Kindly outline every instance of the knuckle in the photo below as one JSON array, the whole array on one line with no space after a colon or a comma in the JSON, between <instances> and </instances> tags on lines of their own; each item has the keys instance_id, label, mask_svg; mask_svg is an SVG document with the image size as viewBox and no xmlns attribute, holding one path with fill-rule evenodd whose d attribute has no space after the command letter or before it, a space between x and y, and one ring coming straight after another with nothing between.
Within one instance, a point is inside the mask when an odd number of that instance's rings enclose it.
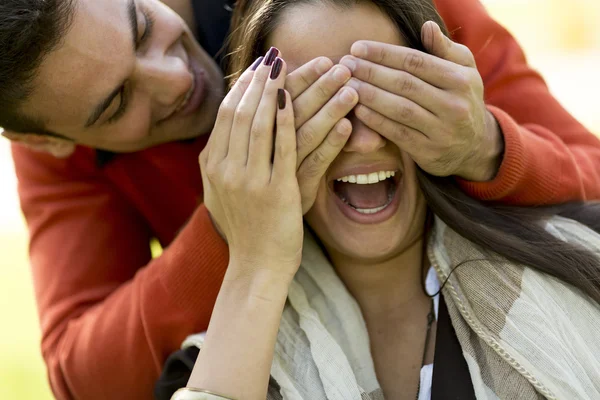
<instances>
[{"instance_id":1,"label":"knuckle","mask_svg":"<svg viewBox=\"0 0 600 400\"><path fill-rule=\"evenodd\" d=\"M340 119L341 117L337 109L338 107L326 107L324 111L326 116L327 120L332 121L336 121Z\"/></svg>"},{"instance_id":2,"label":"knuckle","mask_svg":"<svg viewBox=\"0 0 600 400\"><path fill-rule=\"evenodd\" d=\"M411 121L414 117L415 112L413 107L409 104L405 104L399 103L396 106L396 115L402 119L404 121Z\"/></svg>"},{"instance_id":3,"label":"knuckle","mask_svg":"<svg viewBox=\"0 0 600 400\"><path fill-rule=\"evenodd\" d=\"M231 192L237 192L240 188L242 181L239 171L235 168L230 167L226 168L221 177L221 184L224 190Z\"/></svg>"},{"instance_id":4,"label":"knuckle","mask_svg":"<svg viewBox=\"0 0 600 400\"><path fill-rule=\"evenodd\" d=\"M366 79L368 82L372 82L374 79L376 75L376 73L375 69L373 65L367 65L365 73Z\"/></svg>"},{"instance_id":5,"label":"knuckle","mask_svg":"<svg viewBox=\"0 0 600 400\"><path fill-rule=\"evenodd\" d=\"M454 86L458 91L462 92L466 92L470 90L472 82L471 77L467 75L469 74L462 73L458 72L460 73L454 73L452 74Z\"/></svg>"},{"instance_id":6,"label":"knuckle","mask_svg":"<svg viewBox=\"0 0 600 400\"><path fill-rule=\"evenodd\" d=\"M301 173L303 176L303 178L308 180L316 178L320 175L322 161L322 157L319 153L315 152L309 157L308 161L304 166Z\"/></svg>"},{"instance_id":7,"label":"knuckle","mask_svg":"<svg viewBox=\"0 0 600 400\"><path fill-rule=\"evenodd\" d=\"M388 53L387 49L384 47L379 47L375 52L374 57L377 61L379 63L384 63L389 56ZM370 49L368 48L367 48L368 50Z\"/></svg>"},{"instance_id":8,"label":"knuckle","mask_svg":"<svg viewBox=\"0 0 600 400\"><path fill-rule=\"evenodd\" d=\"M212 181L214 181L219 178L220 175L218 171L218 167L216 163L217 162L208 161L204 166L203 170L208 178Z\"/></svg>"},{"instance_id":9,"label":"knuckle","mask_svg":"<svg viewBox=\"0 0 600 400\"><path fill-rule=\"evenodd\" d=\"M468 102L461 100L455 100L451 105L451 110L452 114L456 120L462 120L466 119L470 117L470 108Z\"/></svg>"},{"instance_id":10,"label":"knuckle","mask_svg":"<svg viewBox=\"0 0 600 400\"><path fill-rule=\"evenodd\" d=\"M235 112L235 108L231 99L226 99L221 103L217 116L217 121L223 122L232 118Z\"/></svg>"},{"instance_id":11,"label":"knuckle","mask_svg":"<svg viewBox=\"0 0 600 400\"><path fill-rule=\"evenodd\" d=\"M376 90L373 86L365 85L361 85L360 89L359 90L359 95L362 99L368 103L373 103L375 100L377 96Z\"/></svg>"},{"instance_id":12,"label":"knuckle","mask_svg":"<svg viewBox=\"0 0 600 400\"><path fill-rule=\"evenodd\" d=\"M406 143L410 143L412 138L409 132L408 128L401 124L392 124L394 125L390 128L391 134L391 136L396 140L400 142Z\"/></svg>"},{"instance_id":13,"label":"knuckle","mask_svg":"<svg viewBox=\"0 0 600 400\"><path fill-rule=\"evenodd\" d=\"M261 123L255 121L250 130L250 134L251 138L260 138L265 130Z\"/></svg>"},{"instance_id":14,"label":"knuckle","mask_svg":"<svg viewBox=\"0 0 600 400\"><path fill-rule=\"evenodd\" d=\"M275 144L275 154L281 159L286 159L291 156L292 156L295 151L295 149L293 145L289 143L286 143L289 141L277 141Z\"/></svg>"},{"instance_id":15,"label":"knuckle","mask_svg":"<svg viewBox=\"0 0 600 400\"><path fill-rule=\"evenodd\" d=\"M267 82L269 75L268 73L255 73L253 80L262 86Z\"/></svg>"},{"instance_id":16,"label":"knuckle","mask_svg":"<svg viewBox=\"0 0 600 400\"><path fill-rule=\"evenodd\" d=\"M412 53L405 58L404 63L404 67L406 71L411 72L415 72L420 70L423 69L425 61L423 57L421 55Z\"/></svg>"},{"instance_id":17,"label":"knuckle","mask_svg":"<svg viewBox=\"0 0 600 400\"><path fill-rule=\"evenodd\" d=\"M308 118L307 112L305 111L305 107L295 103L293 105L294 123L296 128L299 128Z\"/></svg>"},{"instance_id":18,"label":"knuckle","mask_svg":"<svg viewBox=\"0 0 600 400\"><path fill-rule=\"evenodd\" d=\"M474 55L470 49L466 46L462 44L454 42L452 43L456 46L457 46L458 51L465 54L465 58L468 63L469 61L469 64L474 65L475 63L475 59Z\"/></svg>"},{"instance_id":19,"label":"knuckle","mask_svg":"<svg viewBox=\"0 0 600 400\"><path fill-rule=\"evenodd\" d=\"M322 102L324 102L331 98L332 94L325 85L324 83L320 82L316 84L316 95L318 99Z\"/></svg>"},{"instance_id":20,"label":"knuckle","mask_svg":"<svg viewBox=\"0 0 600 400\"><path fill-rule=\"evenodd\" d=\"M307 125L302 127L297 136L298 147L311 147L313 144L317 135L316 131L314 129L311 125Z\"/></svg>"},{"instance_id":21,"label":"knuckle","mask_svg":"<svg viewBox=\"0 0 600 400\"><path fill-rule=\"evenodd\" d=\"M206 165L208 158L208 146L204 148L199 155L198 160L199 164L202 166Z\"/></svg>"},{"instance_id":22,"label":"knuckle","mask_svg":"<svg viewBox=\"0 0 600 400\"><path fill-rule=\"evenodd\" d=\"M308 87L314 83L314 79L309 78L308 74L302 73L299 76L299 78L301 86L306 87Z\"/></svg>"},{"instance_id":23,"label":"knuckle","mask_svg":"<svg viewBox=\"0 0 600 400\"><path fill-rule=\"evenodd\" d=\"M327 161L327 156L324 152L323 150L318 150L312 153L314 154L311 157L311 164L313 164L315 169L319 170L322 169L323 163L324 165Z\"/></svg>"},{"instance_id":24,"label":"knuckle","mask_svg":"<svg viewBox=\"0 0 600 400\"><path fill-rule=\"evenodd\" d=\"M411 94L414 90L414 83L412 79L406 74L399 74L395 79L394 83L395 91L401 94Z\"/></svg>"},{"instance_id":25,"label":"knuckle","mask_svg":"<svg viewBox=\"0 0 600 400\"><path fill-rule=\"evenodd\" d=\"M251 115L249 111L242 105L243 106L238 107L235 111L234 119L239 123L245 123L250 122L251 118Z\"/></svg>"}]
</instances>

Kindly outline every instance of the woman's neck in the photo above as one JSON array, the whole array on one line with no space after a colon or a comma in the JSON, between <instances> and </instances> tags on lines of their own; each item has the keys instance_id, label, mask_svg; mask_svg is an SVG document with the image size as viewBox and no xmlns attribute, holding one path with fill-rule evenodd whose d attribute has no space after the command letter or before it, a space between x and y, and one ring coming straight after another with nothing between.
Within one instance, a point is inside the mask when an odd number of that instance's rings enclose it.
<instances>
[{"instance_id":1,"label":"woman's neck","mask_svg":"<svg viewBox=\"0 0 600 400\"><path fill-rule=\"evenodd\" d=\"M400 319L411 318L412 314L426 304L427 297L423 290L423 272L427 270L423 268L423 242L424 238L420 238L401 253L388 260L377 263L367 263L349 259L338 255L332 257L333 263L339 276L358 303L366 320L384 320L392 316Z\"/></svg>"}]
</instances>

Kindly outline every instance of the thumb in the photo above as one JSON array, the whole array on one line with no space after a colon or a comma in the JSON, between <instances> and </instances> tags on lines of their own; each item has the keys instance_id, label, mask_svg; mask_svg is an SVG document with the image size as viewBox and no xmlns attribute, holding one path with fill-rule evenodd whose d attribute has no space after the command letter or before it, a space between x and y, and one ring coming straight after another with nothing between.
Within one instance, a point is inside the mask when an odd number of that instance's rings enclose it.
<instances>
[{"instance_id":1,"label":"thumb","mask_svg":"<svg viewBox=\"0 0 600 400\"><path fill-rule=\"evenodd\" d=\"M454 42L446 36L444 34L438 24L432 21L427 21L423 26L421 32L421 39L426 51L435 56L457 64L469 67L475 67L475 61L472 52L465 46Z\"/></svg>"}]
</instances>

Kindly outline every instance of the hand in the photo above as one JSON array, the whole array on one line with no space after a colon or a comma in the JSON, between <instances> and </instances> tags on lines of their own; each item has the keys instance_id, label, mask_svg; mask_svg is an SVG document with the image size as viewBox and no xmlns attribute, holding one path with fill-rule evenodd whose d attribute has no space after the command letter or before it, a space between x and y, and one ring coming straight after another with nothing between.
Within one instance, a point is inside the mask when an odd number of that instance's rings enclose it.
<instances>
[{"instance_id":1,"label":"hand","mask_svg":"<svg viewBox=\"0 0 600 400\"><path fill-rule=\"evenodd\" d=\"M351 49L352 56L346 56L340 62L352 71L353 77L347 84L358 91L360 100L355 112L358 119L408 153L421 168L432 175L443 176L456 175L468 180L483 181L493 179L499 168L504 145L502 135L495 119L485 106L483 95L483 82L477 70L473 54L467 47L453 42L442 33L438 25L431 21L424 24L422 31L422 42L431 55L405 47L367 41L356 42Z\"/></svg>"},{"instance_id":2,"label":"hand","mask_svg":"<svg viewBox=\"0 0 600 400\"><path fill-rule=\"evenodd\" d=\"M358 95L355 90L344 86L351 77L351 73L346 67L339 65L333 66L332 61L324 57L320 57L300 67L287 76L285 88L290 92L293 103L295 119L295 126L297 130L297 174L302 200L302 210L304 215L312 206L316 198L318 188L321 180L330 165L344 147L352 131L352 124L345 117L356 105L358 101Z\"/></svg>"},{"instance_id":3,"label":"hand","mask_svg":"<svg viewBox=\"0 0 600 400\"><path fill-rule=\"evenodd\" d=\"M255 271L241 271L246 274L279 265L284 266L295 265L296 270L300 263L303 237L303 224L300 194L296 173L296 142L293 111L289 94L283 88L285 80L286 66L282 59L277 59L272 67L261 63L255 71L250 68L243 73L224 100L219 110L216 122L207 146L200 155L201 170L205 191L205 204L229 242L231 260L244 261L239 265L255 265ZM288 267L280 271L270 271L288 278L296 273Z\"/></svg>"}]
</instances>

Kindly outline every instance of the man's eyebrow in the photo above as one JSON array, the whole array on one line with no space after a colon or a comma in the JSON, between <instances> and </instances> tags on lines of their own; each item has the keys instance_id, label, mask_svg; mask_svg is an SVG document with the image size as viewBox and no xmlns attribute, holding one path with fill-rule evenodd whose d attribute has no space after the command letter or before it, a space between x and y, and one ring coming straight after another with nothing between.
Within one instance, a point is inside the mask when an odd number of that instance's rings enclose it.
<instances>
[{"instance_id":1,"label":"man's eyebrow","mask_svg":"<svg viewBox=\"0 0 600 400\"><path fill-rule=\"evenodd\" d=\"M125 83L123 82L108 95L102 102L97 105L84 126L87 128L93 125L107 109L113 101L115 97L120 94ZM136 45L138 34L138 30L137 9L135 0L129 0L127 7L128 15L128 20L130 25L130 29L132 33L132 46L135 52L136 50Z\"/></svg>"}]
</instances>

